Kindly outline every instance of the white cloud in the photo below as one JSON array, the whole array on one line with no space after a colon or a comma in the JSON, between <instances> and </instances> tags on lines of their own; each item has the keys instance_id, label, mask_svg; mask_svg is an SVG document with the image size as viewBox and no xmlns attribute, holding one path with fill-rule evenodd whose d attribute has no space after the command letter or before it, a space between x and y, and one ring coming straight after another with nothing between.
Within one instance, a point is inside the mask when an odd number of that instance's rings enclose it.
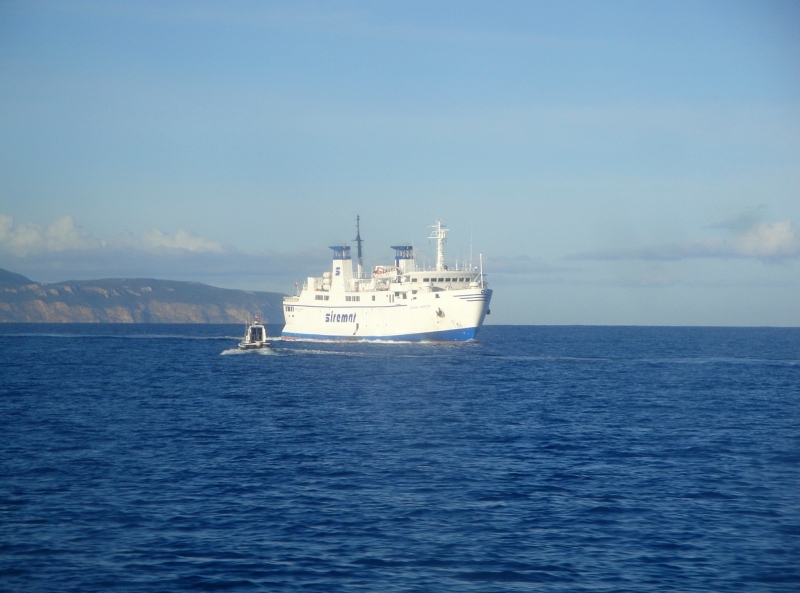
<instances>
[{"instance_id":1,"label":"white cloud","mask_svg":"<svg viewBox=\"0 0 800 593\"><path fill-rule=\"evenodd\" d=\"M45 227L15 222L11 216L0 214L0 267L22 273L38 281L50 282L108 277L151 277L200 281L228 285L269 285L278 290L290 288L293 283L330 264L326 251L243 253L228 245L182 229L172 234L157 229L145 229L139 237L127 231L112 238L99 240L86 229L78 226L70 215L60 218Z\"/></svg>"},{"instance_id":2,"label":"white cloud","mask_svg":"<svg viewBox=\"0 0 800 593\"><path fill-rule=\"evenodd\" d=\"M221 253L232 251L231 247L210 239L197 235L191 231L181 229L172 235L156 228L143 230L141 237L137 237L128 231L110 239L98 240L86 229L77 225L72 216L64 216L43 227L27 223L16 223L11 216L0 214L0 251L4 251L17 257L25 257L38 254L71 251L125 250L144 251L184 251L198 253Z\"/></svg>"},{"instance_id":3,"label":"white cloud","mask_svg":"<svg viewBox=\"0 0 800 593\"><path fill-rule=\"evenodd\" d=\"M181 249L193 252L207 252L220 253L231 250L227 248L220 242L208 239L183 229L179 230L173 235L169 234L157 229L146 229L142 235L141 246L145 249L157 249L161 248L172 249Z\"/></svg>"},{"instance_id":4,"label":"white cloud","mask_svg":"<svg viewBox=\"0 0 800 593\"><path fill-rule=\"evenodd\" d=\"M79 250L94 249L100 247L100 242L93 237L89 231L76 225L74 219L70 216L65 216L57 219L44 228L30 224L15 224L13 218L7 215L0 214L0 249L7 251L19 257L44 252L60 252L70 250Z\"/></svg>"},{"instance_id":5,"label":"white cloud","mask_svg":"<svg viewBox=\"0 0 800 593\"><path fill-rule=\"evenodd\" d=\"M800 229L787 220L774 223L757 223L745 232L733 238L728 244L732 252L742 257L767 258L776 258L795 257L800 255Z\"/></svg>"},{"instance_id":6,"label":"white cloud","mask_svg":"<svg viewBox=\"0 0 800 593\"><path fill-rule=\"evenodd\" d=\"M729 238L723 239L703 239L679 243L673 243L637 248L614 250L601 250L581 253L573 255L569 259L622 260L634 259L645 260L676 260L694 258L752 258L766 260L777 260L800 257L800 228L788 220L771 223L761 222L755 223L745 230Z\"/></svg>"}]
</instances>

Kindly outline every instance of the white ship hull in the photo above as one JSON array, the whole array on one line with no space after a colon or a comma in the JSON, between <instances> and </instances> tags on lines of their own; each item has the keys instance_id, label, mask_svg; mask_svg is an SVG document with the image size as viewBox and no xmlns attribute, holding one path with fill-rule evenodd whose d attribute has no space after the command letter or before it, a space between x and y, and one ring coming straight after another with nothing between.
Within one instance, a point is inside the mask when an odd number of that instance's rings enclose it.
<instances>
[{"instance_id":1,"label":"white ship hull","mask_svg":"<svg viewBox=\"0 0 800 593\"><path fill-rule=\"evenodd\" d=\"M332 270L319 277L309 277L298 295L284 298L285 326L282 333L283 339L428 341L463 341L473 339L488 313L492 290L487 288L482 268L445 265L443 247L447 230L438 220L431 238L437 240L437 265L431 269L416 268L413 246L404 245L392 247L396 252L394 266L377 266L369 276L363 273L360 231L357 237L359 259L357 272L354 276L349 246L333 246Z\"/></svg>"},{"instance_id":2,"label":"white ship hull","mask_svg":"<svg viewBox=\"0 0 800 593\"><path fill-rule=\"evenodd\" d=\"M284 339L359 340L426 341L462 341L474 338L486 315L492 294L491 289L470 289L408 294L406 298L383 291L375 293L359 293L367 302L345 302L344 294L336 301L302 304L298 298L294 303L284 302L291 309L285 313L286 323L282 335ZM376 297L375 303L371 299L372 295Z\"/></svg>"}]
</instances>

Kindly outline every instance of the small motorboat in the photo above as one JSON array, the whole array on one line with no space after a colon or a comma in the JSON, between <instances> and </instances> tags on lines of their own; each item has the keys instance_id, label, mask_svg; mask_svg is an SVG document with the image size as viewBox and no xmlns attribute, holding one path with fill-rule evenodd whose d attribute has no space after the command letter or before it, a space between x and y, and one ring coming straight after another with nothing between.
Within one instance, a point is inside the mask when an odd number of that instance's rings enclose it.
<instances>
[{"instance_id":1,"label":"small motorboat","mask_svg":"<svg viewBox=\"0 0 800 593\"><path fill-rule=\"evenodd\" d=\"M267 332L265 327L260 321L257 314L253 323L248 326L245 332L244 339L238 345L239 349L245 350L265 348L271 348L271 344L267 339Z\"/></svg>"}]
</instances>

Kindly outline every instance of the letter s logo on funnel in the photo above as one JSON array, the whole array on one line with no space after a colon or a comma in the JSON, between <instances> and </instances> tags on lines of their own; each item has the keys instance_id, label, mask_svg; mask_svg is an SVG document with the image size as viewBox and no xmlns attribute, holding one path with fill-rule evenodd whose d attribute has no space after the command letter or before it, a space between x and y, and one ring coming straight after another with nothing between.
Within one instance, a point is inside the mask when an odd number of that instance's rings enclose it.
<instances>
[{"instance_id":1,"label":"letter s logo on funnel","mask_svg":"<svg viewBox=\"0 0 800 593\"><path fill-rule=\"evenodd\" d=\"M340 269L341 268L337 267L335 269L335 275L338 276L340 275Z\"/></svg>"}]
</instances>

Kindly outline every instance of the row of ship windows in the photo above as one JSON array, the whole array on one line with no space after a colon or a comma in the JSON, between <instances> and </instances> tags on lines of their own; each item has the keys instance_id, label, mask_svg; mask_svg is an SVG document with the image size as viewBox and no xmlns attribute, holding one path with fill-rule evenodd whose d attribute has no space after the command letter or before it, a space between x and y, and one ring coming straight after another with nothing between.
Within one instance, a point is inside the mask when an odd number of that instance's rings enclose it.
<instances>
[{"instance_id":1,"label":"row of ship windows","mask_svg":"<svg viewBox=\"0 0 800 593\"><path fill-rule=\"evenodd\" d=\"M360 295L346 295L345 297L346 301L351 302L360 302ZM315 300L321 300L328 301L330 297L327 295L315 295ZM400 296L402 293L402 298L407 298L406 293L394 292L395 296ZM372 295L372 301L375 301L376 299L375 295ZM415 294L418 292L414 289L413 294ZM287 311L290 310L287 306Z\"/></svg>"},{"instance_id":2,"label":"row of ship windows","mask_svg":"<svg viewBox=\"0 0 800 593\"><path fill-rule=\"evenodd\" d=\"M355 301L360 302L360 295L358 296L355 295L351 296L349 295L345 297L347 302L348 301ZM321 300L328 301L329 299L329 295L315 295L315 300ZM375 297L373 295L372 300L375 300Z\"/></svg>"},{"instance_id":3,"label":"row of ship windows","mask_svg":"<svg viewBox=\"0 0 800 593\"><path fill-rule=\"evenodd\" d=\"M423 278L423 282L465 282L469 281L469 278L459 278L455 277L451 278ZM329 300L329 295L315 295L315 300ZM360 301L360 296L346 296L346 301ZM416 278L412 278L411 281L416 283L417 279ZM375 300L374 295L372 300Z\"/></svg>"},{"instance_id":4,"label":"row of ship windows","mask_svg":"<svg viewBox=\"0 0 800 593\"><path fill-rule=\"evenodd\" d=\"M393 294L388 294L390 302L394 302L394 297L402 297L402 299L407 299L407 293L403 292L396 292ZM355 295L351 296L347 295L346 298L347 301L360 301L360 295L358 296ZM329 300L329 295L315 295L315 300ZM285 306L285 312L294 312L294 306ZM376 299L375 295L372 295L372 301L375 301ZM417 293L416 289L415 291L412 291L413 295ZM435 298L439 298L438 293Z\"/></svg>"}]
</instances>

